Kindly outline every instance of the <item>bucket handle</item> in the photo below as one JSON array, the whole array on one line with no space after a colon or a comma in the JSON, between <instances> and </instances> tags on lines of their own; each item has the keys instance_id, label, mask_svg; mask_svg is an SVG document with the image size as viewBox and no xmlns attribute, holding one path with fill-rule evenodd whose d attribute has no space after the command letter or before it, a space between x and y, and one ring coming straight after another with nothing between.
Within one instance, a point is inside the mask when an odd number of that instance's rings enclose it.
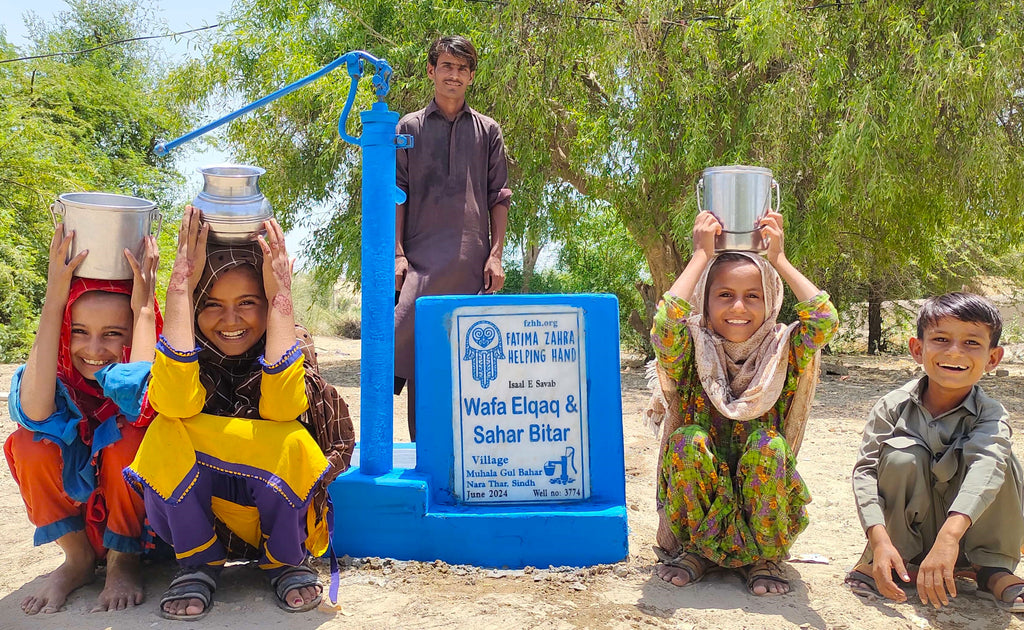
<instances>
[{"instance_id":1,"label":"bucket handle","mask_svg":"<svg viewBox=\"0 0 1024 630\"><path fill-rule=\"evenodd\" d=\"M696 196L698 211L698 213L703 212L702 203L701 199L704 186L704 180L702 176L697 182L696 191Z\"/></svg>"},{"instance_id":2,"label":"bucket handle","mask_svg":"<svg viewBox=\"0 0 1024 630\"><path fill-rule=\"evenodd\" d=\"M776 194L776 205L772 208L776 212L781 212L782 203L781 194L781 187L777 181L773 177L771 187L775 190Z\"/></svg>"},{"instance_id":3,"label":"bucket handle","mask_svg":"<svg viewBox=\"0 0 1024 630\"><path fill-rule=\"evenodd\" d=\"M55 231L58 225L57 215L59 214L62 218L62 222L66 212L65 206L61 200L57 199L54 203L49 206L49 208ZM55 208L59 205L60 208L59 211Z\"/></svg>"},{"instance_id":4,"label":"bucket handle","mask_svg":"<svg viewBox=\"0 0 1024 630\"><path fill-rule=\"evenodd\" d=\"M162 212L160 212L158 208L153 208L157 219L158 225L155 233L150 233L156 235L158 239L162 229L162 225L163 217Z\"/></svg>"}]
</instances>

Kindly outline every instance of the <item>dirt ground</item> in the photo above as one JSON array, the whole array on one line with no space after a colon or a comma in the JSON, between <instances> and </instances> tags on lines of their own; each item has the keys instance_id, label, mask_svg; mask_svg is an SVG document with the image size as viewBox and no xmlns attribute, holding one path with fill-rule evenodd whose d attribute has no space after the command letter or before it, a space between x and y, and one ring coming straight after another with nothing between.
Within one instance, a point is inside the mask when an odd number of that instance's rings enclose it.
<instances>
[{"instance_id":1,"label":"dirt ground","mask_svg":"<svg viewBox=\"0 0 1024 630\"><path fill-rule=\"evenodd\" d=\"M771 598L749 596L737 574L714 574L698 584L682 589L665 584L652 574L656 518L653 498L657 440L638 419L648 395L639 361L624 360L621 373L625 451L625 473L630 532L628 559L615 565L581 568L543 568L509 571L373 558L345 559L341 577L341 610L289 614L279 610L257 570L247 566L229 567L223 576L210 614L199 623L172 622L158 617L156 603L174 571L170 565L157 565L146 568L146 602L130 610L107 613L88 613L102 586L102 578L72 594L63 612L27 618L18 605L62 559L56 544L32 547L32 533L18 489L4 466L0 479L0 630L20 628L123 630L190 627L215 629L332 628L721 628L736 630L748 628L1024 628L1024 620L996 610L990 602L975 597L973 582L960 581L961 594L942 612L920 604L912 590L910 604L861 600L842 586L842 577L858 557L864 542L855 511L849 479L865 417L876 398L909 380L916 367L909 357L828 357L847 366L848 375L823 375L800 457L800 469L814 498L810 508L811 524L796 542L788 569L795 588L790 595ZM326 379L340 387L356 418L359 411L359 341L320 338L317 344ZM986 376L982 386L1010 409L1017 429L1024 421L1024 364L1003 364L1010 376ZM395 437L407 441L404 397L396 401ZM15 428L0 404L0 439ZM6 390L14 366L0 364L0 390ZM1014 437L1018 453L1024 451L1023 430Z\"/></svg>"}]
</instances>

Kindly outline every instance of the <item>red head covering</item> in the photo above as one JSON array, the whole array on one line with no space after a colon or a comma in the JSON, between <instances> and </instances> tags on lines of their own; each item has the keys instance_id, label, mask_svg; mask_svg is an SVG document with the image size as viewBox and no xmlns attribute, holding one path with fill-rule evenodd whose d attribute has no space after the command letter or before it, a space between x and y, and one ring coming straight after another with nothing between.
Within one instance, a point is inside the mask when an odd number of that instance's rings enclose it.
<instances>
[{"instance_id":1,"label":"red head covering","mask_svg":"<svg viewBox=\"0 0 1024 630\"><path fill-rule=\"evenodd\" d=\"M75 277L72 281L67 304L65 309L60 333L57 370L59 379L66 385L72 398L86 420L80 428L80 433L86 442L91 444L92 431L101 423L119 411L116 403L105 396L96 382L87 379L73 367L70 351L71 329L71 313L74 302L87 292L100 291L131 296L133 282L129 280L100 280ZM156 299L154 303L157 336L161 333L163 322ZM153 412L147 401L143 406L142 416L151 420ZM122 353L121 361L125 362L130 358L131 346L125 346Z\"/></svg>"}]
</instances>

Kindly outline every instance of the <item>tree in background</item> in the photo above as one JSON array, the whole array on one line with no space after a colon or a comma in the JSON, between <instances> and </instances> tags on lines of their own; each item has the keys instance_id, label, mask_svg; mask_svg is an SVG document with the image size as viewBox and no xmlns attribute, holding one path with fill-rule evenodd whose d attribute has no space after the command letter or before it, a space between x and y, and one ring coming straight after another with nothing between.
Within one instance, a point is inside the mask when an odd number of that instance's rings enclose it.
<instances>
[{"instance_id":1,"label":"tree in background","mask_svg":"<svg viewBox=\"0 0 1024 630\"><path fill-rule=\"evenodd\" d=\"M156 94L160 68L155 52L138 42L80 54L0 64L0 174L0 362L22 360L31 345L45 290L48 246L54 229L47 207L63 192L99 190L140 196L154 200L166 207L180 178L170 163L159 163L152 150L157 138L176 135L184 126L182 118ZM11 59L19 55L76 51L139 35L148 18L137 3L125 0L69 1L70 11L62 12L51 25L31 18L28 23L33 44L26 50L18 50L0 35L0 58Z\"/></svg>"},{"instance_id":2,"label":"tree in background","mask_svg":"<svg viewBox=\"0 0 1024 630\"><path fill-rule=\"evenodd\" d=\"M1024 79L1024 13L1014 2L880 1L826 3L760 0L733 2L632 1L613 3L534 1L400 2L396 0L238 0L232 11L232 25L211 43L208 57L175 73L176 92L194 106L207 106L212 97L236 94L251 101L318 68L350 49L365 49L390 61L396 72L389 104L401 113L421 108L429 98L424 49L438 34L461 33L471 38L482 52L482 64L468 98L471 105L502 122L514 189L509 241L520 250L523 282L527 287L540 249L548 243L593 243L595 224L580 218L594 203L613 212L644 256L652 282L637 293L649 304L667 288L689 254L689 229L695 212L694 185L704 167L742 162L770 167L783 185L789 257L843 304L868 300L872 351L881 345L880 301L945 289L980 271L998 270L1006 255L1020 251L1024 190L1021 116ZM326 203L338 210L316 235L312 256L326 285L340 274L358 275L359 243L358 154L336 136L335 126L349 83L341 77L313 84L230 126L226 137L239 158L268 168L266 191L287 224L303 221L310 209ZM578 277L599 276L589 255L563 257ZM647 309L637 309L637 328L647 327ZM364 109L373 96L366 89L358 99Z\"/></svg>"}]
</instances>

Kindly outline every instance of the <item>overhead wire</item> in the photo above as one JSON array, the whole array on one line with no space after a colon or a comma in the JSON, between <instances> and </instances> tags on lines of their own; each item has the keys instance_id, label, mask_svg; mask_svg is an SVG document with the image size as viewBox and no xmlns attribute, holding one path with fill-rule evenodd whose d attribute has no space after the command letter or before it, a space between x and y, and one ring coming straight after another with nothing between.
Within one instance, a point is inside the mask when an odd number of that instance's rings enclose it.
<instances>
[{"instance_id":1,"label":"overhead wire","mask_svg":"<svg viewBox=\"0 0 1024 630\"><path fill-rule=\"evenodd\" d=\"M205 26L183 31L159 35L151 35L141 36L112 41L90 48L72 51L57 52L6 59L0 59L0 64L65 56L82 54L107 48L111 46L139 41L159 39L184 35L220 27L221 23Z\"/></svg>"}]
</instances>

